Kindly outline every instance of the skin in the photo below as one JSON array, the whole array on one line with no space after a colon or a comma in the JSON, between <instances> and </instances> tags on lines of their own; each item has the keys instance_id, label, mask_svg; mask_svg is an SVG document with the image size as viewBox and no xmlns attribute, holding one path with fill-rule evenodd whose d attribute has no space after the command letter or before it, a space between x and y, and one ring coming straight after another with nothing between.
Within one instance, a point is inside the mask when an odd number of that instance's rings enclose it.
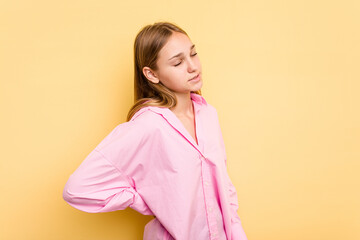
<instances>
[{"instance_id":1,"label":"skin","mask_svg":"<svg viewBox=\"0 0 360 240\"><path fill-rule=\"evenodd\" d=\"M170 37L168 41L160 51L158 55L157 64L158 69L155 71L148 67L143 67L143 74L148 80L156 84L160 82L174 92L177 99L177 105L173 108L169 108L180 120L193 138L197 142L195 126L195 120L192 100L190 97L190 92L200 90L202 86L201 71L201 64L194 45L187 35L177 32L173 32L172 36ZM198 75L198 80L190 80L193 78ZM180 53L182 54L179 57L171 58Z\"/></svg>"}]
</instances>

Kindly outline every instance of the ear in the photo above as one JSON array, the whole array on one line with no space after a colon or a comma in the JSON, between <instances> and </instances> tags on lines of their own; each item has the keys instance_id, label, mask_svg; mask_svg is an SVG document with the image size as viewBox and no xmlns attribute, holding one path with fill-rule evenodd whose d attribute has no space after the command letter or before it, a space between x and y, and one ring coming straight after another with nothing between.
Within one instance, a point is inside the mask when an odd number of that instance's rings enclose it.
<instances>
[{"instance_id":1,"label":"ear","mask_svg":"<svg viewBox=\"0 0 360 240\"><path fill-rule=\"evenodd\" d=\"M156 73L150 68L148 67L144 67L143 69L143 73L146 78L150 81L155 84L159 83L159 80Z\"/></svg>"}]
</instances>

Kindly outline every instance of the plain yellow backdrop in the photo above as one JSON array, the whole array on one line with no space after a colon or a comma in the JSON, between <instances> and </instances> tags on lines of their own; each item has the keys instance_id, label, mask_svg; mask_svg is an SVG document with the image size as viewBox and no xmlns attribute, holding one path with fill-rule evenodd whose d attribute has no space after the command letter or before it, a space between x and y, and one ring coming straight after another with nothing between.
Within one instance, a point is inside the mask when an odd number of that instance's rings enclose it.
<instances>
[{"instance_id":1,"label":"plain yellow backdrop","mask_svg":"<svg viewBox=\"0 0 360 240\"><path fill-rule=\"evenodd\" d=\"M0 239L9 240L76 240L127 240L142 239L144 225L153 217L142 215L131 209L109 213L91 214L79 211L69 206L62 198L62 190L69 176L100 141L117 125L125 121L127 112L133 102L133 40L142 26L159 21L171 21L184 28L196 45L203 68L203 95L218 111L227 151L229 174L237 190L239 201L239 214L249 240L360 240L360 180L359 176L360 164L360 71L360 3L354 0L334 1L316 0L296 1L264 0L242 1L188 1L159 0L147 1L88 1L2 0L0 4L0 82L1 119L0 202Z\"/></svg>"}]
</instances>

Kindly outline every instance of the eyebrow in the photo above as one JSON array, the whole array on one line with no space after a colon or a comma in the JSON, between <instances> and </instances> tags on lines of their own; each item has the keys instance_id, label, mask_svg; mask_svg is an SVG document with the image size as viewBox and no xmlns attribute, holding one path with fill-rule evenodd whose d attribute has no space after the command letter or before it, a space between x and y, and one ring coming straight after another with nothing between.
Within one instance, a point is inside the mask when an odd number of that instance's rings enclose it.
<instances>
[{"instance_id":1,"label":"eyebrow","mask_svg":"<svg viewBox=\"0 0 360 240\"><path fill-rule=\"evenodd\" d=\"M183 53L179 53L175 55L169 59L168 60L168 61L172 59L180 56L184 54ZM195 46L195 44L193 44L190 48L191 51Z\"/></svg>"}]
</instances>

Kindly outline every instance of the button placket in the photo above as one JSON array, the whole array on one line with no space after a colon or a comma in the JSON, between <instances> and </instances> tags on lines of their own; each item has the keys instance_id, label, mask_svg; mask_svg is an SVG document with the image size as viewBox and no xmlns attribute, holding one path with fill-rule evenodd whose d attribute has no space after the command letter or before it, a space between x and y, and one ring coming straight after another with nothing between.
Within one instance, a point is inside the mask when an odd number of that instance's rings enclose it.
<instances>
[{"instance_id":1,"label":"button placket","mask_svg":"<svg viewBox=\"0 0 360 240\"><path fill-rule=\"evenodd\" d=\"M204 187L205 201L208 220L210 235L210 239L213 240L217 240L218 228L214 211L214 200L212 197L213 191L214 191L211 187L211 177L210 170L208 164L203 156L201 156L202 165L202 169L203 175L202 173Z\"/></svg>"}]
</instances>

